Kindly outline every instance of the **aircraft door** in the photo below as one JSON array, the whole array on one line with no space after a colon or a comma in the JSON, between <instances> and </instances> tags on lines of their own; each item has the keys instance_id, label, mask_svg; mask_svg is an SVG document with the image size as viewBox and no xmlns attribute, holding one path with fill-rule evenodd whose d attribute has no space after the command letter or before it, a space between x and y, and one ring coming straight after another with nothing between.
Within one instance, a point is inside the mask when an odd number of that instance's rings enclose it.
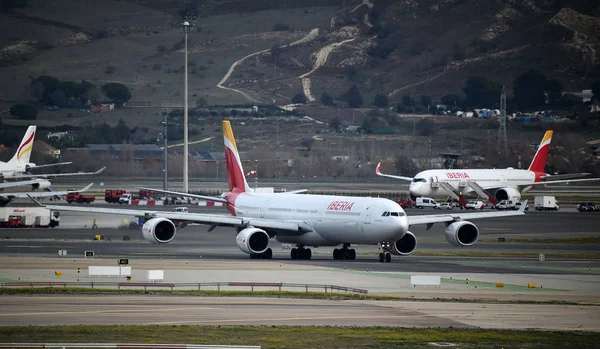
<instances>
[{"instance_id":1,"label":"aircraft door","mask_svg":"<svg viewBox=\"0 0 600 349\"><path fill-rule=\"evenodd\" d=\"M367 207L365 217L364 223L366 224L370 224L371 222L372 211L370 207Z\"/></svg>"},{"instance_id":2,"label":"aircraft door","mask_svg":"<svg viewBox=\"0 0 600 349\"><path fill-rule=\"evenodd\" d=\"M431 179L431 187L437 187L439 186L438 181L438 177L436 176L432 176Z\"/></svg>"}]
</instances>

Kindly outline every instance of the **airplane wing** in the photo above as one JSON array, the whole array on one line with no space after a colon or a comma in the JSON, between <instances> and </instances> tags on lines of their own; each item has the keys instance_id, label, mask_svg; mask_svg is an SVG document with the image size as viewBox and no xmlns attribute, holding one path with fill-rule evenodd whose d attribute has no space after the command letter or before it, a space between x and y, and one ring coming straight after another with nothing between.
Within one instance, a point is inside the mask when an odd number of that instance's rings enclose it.
<instances>
[{"instance_id":1,"label":"airplane wing","mask_svg":"<svg viewBox=\"0 0 600 349\"><path fill-rule=\"evenodd\" d=\"M173 191L163 190L152 188L138 187L138 189L152 191L167 194L178 196L181 196L194 198L202 200L212 201L224 203L228 203L227 199L220 197L213 197L187 193Z\"/></svg>"},{"instance_id":2,"label":"airplane wing","mask_svg":"<svg viewBox=\"0 0 600 349\"><path fill-rule=\"evenodd\" d=\"M386 177L403 180L407 181L411 181L414 179L411 177L398 176L394 175L384 174L380 172L380 164L379 162L376 168L376 174L379 176Z\"/></svg>"},{"instance_id":3,"label":"airplane wing","mask_svg":"<svg viewBox=\"0 0 600 349\"><path fill-rule=\"evenodd\" d=\"M104 167L94 172L79 172L67 173L45 174L21 174L9 177L12 178L51 178L67 176L76 176L93 175L97 175L103 172L106 168L107 167Z\"/></svg>"},{"instance_id":4,"label":"airplane wing","mask_svg":"<svg viewBox=\"0 0 600 349\"><path fill-rule=\"evenodd\" d=\"M8 182L0 183L0 189L15 187L17 187L31 185L38 183L40 182L37 180L26 180L28 181L24 181Z\"/></svg>"},{"instance_id":5,"label":"airplane wing","mask_svg":"<svg viewBox=\"0 0 600 349\"><path fill-rule=\"evenodd\" d=\"M296 222L255 218L250 218L235 216L211 214L189 213L184 213L165 211L151 211L128 209L121 209L94 207L55 205L41 205L49 209L59 211L85 212L89 213L127 215L139 217L143 217L147 219L156 218L164 218L177 221L215 226L240 227L251 226L267 230L283 230L287 232L291 232L304 233L308 228Z\"/></svg>"},{"instance_id":6,"label":"airplane wing","mask_svg":"<svg viewBox=\"0 0 600 349\"><path fill-rule=\"evenodd\" d=\"M60 163L55 163L49 164L37 165L33 167L30 167L30 169L43 168L59 166L68 165L68 164L72 164L72 162L62 162Z\"/></svg>"},{"instance_id":7,"label":"airplane wing","mask_svg":"<svg viewBox=\"0 0 600 349\"><path fill-rule=\"evenodd\" d=\"M551 175L541 177L544 178L546 182L550 182L558 180L575 179L576 179L589 176L592 173L574 173L573 174L569 174Z\"/></svg>"},{"instance_id":8,"label":"airplane wing","mask_svg":"<svg viewBox=\"0 0 600 349\"><path fill-rule=\"evenodd\" d=\"M428 215L407 216L409 225L427 224L429 227L435 223L444 223L464 220L485 219L493 218L524 215L524 211L527 205L527 200L524 203L518 211L483 212L465 213L460 212L455 213L451 213Z\"/></svg>"},{"instance_id":9,"label":"airplane wing","mask_svg":"<svg viewBox=\"0 0 600 349\"><path fill-rule=\"evenodd\" d=\"M84 192L88 190L93 186L93 182L80 190L55 192L54 191L46 192L26 192L8 193L4 193L0 192L0 196L6 197L17 198L24 198L47 197L65 195L70 194L68 193Z\"/></svg>"}]
</instances>

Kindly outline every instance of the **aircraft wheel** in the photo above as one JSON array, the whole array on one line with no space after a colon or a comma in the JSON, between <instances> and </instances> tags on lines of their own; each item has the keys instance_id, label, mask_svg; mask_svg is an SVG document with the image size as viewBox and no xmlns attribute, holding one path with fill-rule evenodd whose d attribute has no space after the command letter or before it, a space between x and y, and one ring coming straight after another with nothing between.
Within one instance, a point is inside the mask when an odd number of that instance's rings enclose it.
<instances>
[{"instance_id":1,"label":"aircraft wheel","mask_svg":"<svg viewBox=\"0 0 600 349\"><path fill-rule=\"evenodd\" d=\"M293 260L299 259L298 258L298 249L294 248L293 248L290 253L292 261Z\"/></svg>"},{"instance_id":2,"label":"aircraft wheel","mask_svg":"<svg viewBox=\"0 0 600 349\"><path fill-rule=\"evenodd\" d=\"M261 258L264 259L272 259L272 249L270 248L269 247L266 251L261 254Z\"/></svg>"},{"instance_id":3,"label":"aircraft wheel","mask_svg":"<svg viewBox=\"0 0 600 349\"><path fill-rule=\"evenodd\" d=\"M250 258L253 259L260 259L261 255L262 254L250 254Z\"/></svg>"},{"instance_id":4,"label":"aircraft wheel","mask_svg":"<svg viewBox=\"0 0 600 349\"><path fill-rule=\"evenodd\" d=\"M306 260L310 260L312 256L312 252L311 249L302 249L302 259Z\"/></svg>"},{"instance_id":5,"label":"aircraft wheel","mask_svg":"<svg viewBox=\"0 0 600 349\"><path fill-rule=\"evenodd\" d=\"M336 249L333 250L333 259L336 260L340 260L341 258L340 254L340 250L336 248Z\"/></svg>"},{"instance_id":6,"label":"aircraft wheel","mask_svg":"<svg viewBox=\"0 0 600 349\"><path fill-rule=\"evenodd\" d=\"M385 262L390 263L391 261L391 255L390 253L386 253L385 256Z\"/></svg>"},{"instance_id":7,"label":"aircraft wheel","mask_svg":"<svg viewBox=\"0 0 600 349\"><path fill-rule=\"evenodd\" d=\"M349 252L350 252L349 255L350 258L348 259L355 260L356 258L356 253L355 249L350 249Z\"/></svg>"},{"instance_id":8,"label":"aircraft wheel","mask_svg":"<svg viewBox=\"0 0 600 349\"><path fill-rule=\"evenodd\" d=\"M379 262L382 263L384 262L385 254L383 253L379 253Z\"/></svg>"}]
</instances>

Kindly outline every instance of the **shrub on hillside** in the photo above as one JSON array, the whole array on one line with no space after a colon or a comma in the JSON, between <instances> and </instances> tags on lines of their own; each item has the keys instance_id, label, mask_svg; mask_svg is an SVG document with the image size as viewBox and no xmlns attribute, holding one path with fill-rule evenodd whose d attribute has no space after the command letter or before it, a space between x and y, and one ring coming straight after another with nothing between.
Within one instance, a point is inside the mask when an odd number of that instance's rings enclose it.
<instances>
[{"instance_id":1,"label":"shrub on hillside","mask_svg":"<svg viewBox=\"0 0 600 349\"><path fill-rule=\"evenodd\" d=\"M307 103L307 99L304 93L297 93L292 99L292 103L297 104L305 104Z\"/></svg>"},{"instance_id":2,"label":"shrub on hillside","mask_svg":"<svg viewBox=\"0 0 600 349\"><path fill-rule=\"evenodd\" d=\"M9 110L11 115L14 116L18 117L22 119L36 119L38 114L37 108L31 104L27 103L18 103L11 106Z\"/></svg>"},{"instance_id":3,"label":"shrub on hillside","mask_svg":"<svg viewBox=\"0 0 600 349\"><path fill-rule=\"evenodd\" d=\"M114 103L124 103L128 101L131 97L131 93L128 88L124 85L119 83L107 83L109 84L102 85L101 89L107 97L111 99Z\"/></svg>"},{"instance_id":4,"label":"shrub on hillside","mask_svg":"<svg viewBox=\"0 0 600 349\"><path fill-rule=\"evenodd\" d=\"M334 101L332 96L325 92L324 91L321 95L320 100L324 105L328 106L332 106L334 105Z\"/></svg>"},{"instance_id":5,"label":"shrub on hillside","mask_svg":"<svg viewBox=\"0 0 600 349\"><path fill-rule=\"evenodd\" d=\"M388 99L387 95L383 93L378 93L374 98L373 103L376 107L383 108L387 107L389 102L388 103Z\"/></svg>"},{"instance_id":6,"label":"shrub on hillside","mask_svg":"<svg viewBox=\"0 0 600 349\"><path fill-rule=\"evenodd\" d=\"M288 24L280 23L276 23L273 28L273 31L288 31L290 30L290 26Z\"/></svg>"}]
</instances>

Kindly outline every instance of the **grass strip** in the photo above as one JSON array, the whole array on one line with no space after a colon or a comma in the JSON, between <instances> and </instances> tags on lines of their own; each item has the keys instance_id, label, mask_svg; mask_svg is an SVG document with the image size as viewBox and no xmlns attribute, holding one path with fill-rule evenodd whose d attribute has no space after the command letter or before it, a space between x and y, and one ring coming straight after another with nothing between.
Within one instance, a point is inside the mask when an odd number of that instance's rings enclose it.
<instances>
[{"instance_id":1,"label":"grass strip","mask_svg":"<svg viewBox=\"0 0 600 349\"><path fill-rule=\"evenodd\" d=\"M94 326L79 326L16 326L0 327L0 337L3 342L77 343L178 343L224 345L257 345L264 349L327 348L431 348L430 342L445 342L459 344L459 348L499 348L503 347L534 348L594 348L600 340L600 333L589 333L516 330L425 329L416 329L376 327L334 327L312 326L150 326L134 325Z\"/></svg>"},{"instance_id":2,"label":"grass strip","mask_svg":"<svg viewBox=\"0 0 600 349\"><path fill-rule=\"evenodd\" d=\"M571 237L567 238L506 238L505 242L498 242L497 239L486 239L478 240L479 243L493 243L504 244L521 243L544 244L600 244L600 237Z\"/></svg>"},{"instance_id":3,"label":"grass strip","mask_svg":"<svg viewBox=\"0 0 600 349\"><path fill-rule=\"evenodd\" d=\"M515 258L533 258L537 259L539 257L539 253L535 252L496 252L474 251L416 251L412 255L423 256L457 257L484 257ZM546 260L553 259L576 259L580 260L593 259L600 259L600 252L544 252Z\"/></svg>"},{"instance_id":4,"label":"grass strip","mask_svg":"<svg viewBox=\"0 0 600 349\"><path fill-rule=\"evenodd\" d=\"M306 299L349 300L361 300L358 295L353 296L345 293L304 292L272 291L227 291L205 290L201 291L195 290L129 290L77 288L45 287L38 287L28 288L0 288L0 295L101 295L142 295L178 296L215 297L237 297L260 298L283 298ZM411 294L404 296L397 296L377 294L369 294L365 300L372 301L408 301L431 302L475 303L498 304L553 304L578 305L582 303L576 301L546 300L542 301L532 300L499 300L485 297L495 297L491 295L477 295L481 298L440 297L436 296L419 298Z\"/></svg>"}]
</instances>

